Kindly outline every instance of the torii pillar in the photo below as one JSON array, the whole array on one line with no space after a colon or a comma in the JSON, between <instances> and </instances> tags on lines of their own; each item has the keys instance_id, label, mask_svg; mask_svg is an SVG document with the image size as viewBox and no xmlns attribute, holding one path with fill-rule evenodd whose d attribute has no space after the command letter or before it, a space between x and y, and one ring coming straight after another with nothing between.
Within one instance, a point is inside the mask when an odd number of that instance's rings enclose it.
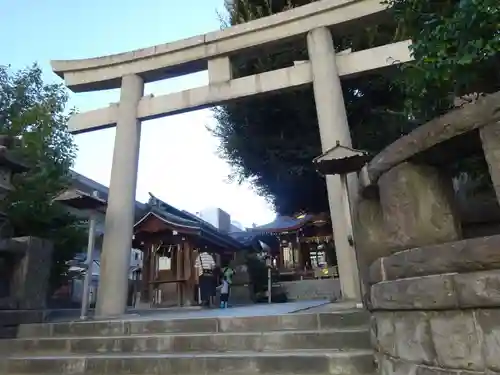
<instances>
[{"instance_id":1,"label":"torii pillar","mask_svg":"<svg viewBox=\"0 0 500 375\"><path fill-rule=\"evenodd\" d=\"M119 104L109 192L108 205L105 221L105 233L100 268L100 276L96 312L96 316L101 317L122 315L127 304L128 280L132 243L135 212L135 201L139 155L141 128L141 122L138 118L137 108L144 91L144 80L136 74L122 76L120 100Z\"/></svg>"},{"instance_id":2,"label":"torii pillar","mask_svg":"<svg viewBox=\"0 0 500 375\"><path fill-rule=\"evenodd\" d=\"M347 117L341 84L336 64L336 56L332 36L328 28L322 27L310 31L307 36L307 46L312 70L314 94L321 141L322 151L326 152L337 144L347 147L352 147L351 137ZM361 295L359 273L356 255L353 247L350 243L352 234L351 219L352 212L346 212L345 207L342 203L344 198L340 175L327 175L326 180L330 210L342 295L343 299L361 302ZM357 176L353 174L348 177L349 197L354 207L357 197Z\"/></svg>"}]
</instances>

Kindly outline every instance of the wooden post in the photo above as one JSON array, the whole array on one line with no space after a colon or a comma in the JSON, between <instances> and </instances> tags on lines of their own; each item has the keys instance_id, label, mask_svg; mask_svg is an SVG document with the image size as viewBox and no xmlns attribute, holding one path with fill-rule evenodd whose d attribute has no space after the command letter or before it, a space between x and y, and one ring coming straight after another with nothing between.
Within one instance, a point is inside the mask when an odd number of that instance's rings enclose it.
<instances>
[{"instance_id":1,"label":"wooden post","mask_svg":"<svg viewBox=\"0 0 500 375\"><path fill-rule=\"evenodd\" d=\"M197 303L200 304L201 302L201 297L199 285L199 270L195 267L197 258L199 254L199 250L198 249L194 249L193 252L193 256L194 262L193 260L194 273L194 277L195 283L197 286L197 292L196 290L197 296Z\"/></svg>"},{"instance_id":2,"label":"wooden post","mask_svg":"<svg viewBox=\"0 0 500 375\"><path fill-rule=\"evenodd\" d=\"M186 304L192 306L194 298L193 297L194 292L193 273L194 275L193 269L191 249L190 243L188 239L184 245L184 260L185 258L184 267L185 277L186 281L185 285L186 293Z\"/></svg>"},{"instance_id":3,"label":"wooden post","mask_svg":"<svg viewBox=\"0 0 500 375\"><path fill-rule=\"evenodd\" d=\"M302 270L304 269L302 249L301 248L299 235L299 231L297 229L295 241L294 252L295 254L295 246L296 248L296 249L298 257L297 262L300 269Z\"/></svg>"},{"instance_id":4,"label":"wooden post","mask_svg":"<svg viewBox=\"0 0 500 375\"><path fill-rule=\"evenodd\" d=\"M194 255L193 248L190 243L189 239L184 243L185 259L185 264L184 266L185 270L186 284L186 299L188 304L192 305L195 299L194 296L196 281L196 273L194 268L194 264L195 258L192 256Z\"/></svg>"},{"instance_id":5,"label":"wooden post","mask_svg":"<svg viewBox=\"0 0 500 375\"><path fill-rule=\"evenodd\" d=\"M155 244L153 243L148 247L150 248L149 252L150 252L149 266L148 279L148 297L150 305L152 305L155 301L155 292L154 287L152 283L156 277L156 262L155 260L156 256L154 251L155 249Z\"/></svg>"},{"instance_id":6,"label":"wooden post","mask_svg":"<svg viewBox=\"0 0 500 375\"><path fill-rule=\"evenodd\" d=\"M149 302L149 292L148 287L149 283L150 267L149 260L150 262L150 247L148 243L145 243L143 247L143 266L141 284L141 301L139 302Z\"/></svg>"},{"instance_id":7,"label":"wooden post","mask_svg":"<svg viewBox=\"0 0 500 375\"><path fill-rule=\"evenodd\" d=\"M182 249L181 244L177 243L176 245L175 252L175 277L177 280L177 302L178 306L182 306L182 301L183 303L182 296L183 292L182 283L183 272L182 261Z\"/></svg>"},{"instance_id":8,"label":"wooden post","mask_svg":"<svg viewBox=\"0 0 500 375\"><path fill-rule=\"evenodd\" d=\"M268 276L267 274L268 280L268 304L271 304L272 302L272 279L271 262L269 258L268 265Z\"/></svg>"}]
</instances>

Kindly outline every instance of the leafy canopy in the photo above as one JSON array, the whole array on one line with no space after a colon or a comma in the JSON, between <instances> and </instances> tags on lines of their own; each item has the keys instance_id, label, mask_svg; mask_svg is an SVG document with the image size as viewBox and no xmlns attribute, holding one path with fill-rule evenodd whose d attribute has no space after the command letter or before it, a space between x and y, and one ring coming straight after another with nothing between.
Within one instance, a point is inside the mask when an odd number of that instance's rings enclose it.
<instances>
[{"instance_id":1,"label":"leafy canopy","mask_svg":"<svg viewBox=\"0 0 500 375\"><path fill-rule=\"evenodd\" d=\"M376 153L395 140L429 119L450 109L456 97L472 92L489 92L498 90L499 78L499 41L500 9L494 0L455 0L439 1L417 0L387 0L392 7L393 20L384 24L362 30L356 35L334 36L334 43L338 51L350 48L354 51L412 38L415 62L408 64L402 69L389 75L371 74L343 81L343 91L354 147ZM303 210L315 212L328 210L324 180L313 170L312 159L321 153L319 134L312 89L248 99L242 102L229 104L214 110L218 123L213 132L221 141L220 154L233 168L232 179L252 181L258 193L268 198L280 214L290 214ZM238 24L309 3L315 0L231 0L226 3L227 16L222 26ZM266 55L237 62L235 74L242 76L289 66L295 61L308 59L305 44L289 44Z\"/></svg>"},{"instance_id":2,"label":"leafy canopy","mask_svg":"<svg viewBox=\"0 0 500 375\"><path fill-rule=\"evenodd\" d=\"M80 250L85 241L85 233L77 219L68 213L65 207L52 201L55 196L70 186L69 169L72 165L76 154L76 149L71 136L67 131L67 123L69 115L64 112L68 97L63 86L54 84L45 84L42 79L42 71L37 65L13 73L8 67L0 67L0 133L18 138L20 147L14 149L18 157L31 168L27 173L16 175L13 184L16 189L8 194L1 204L8 217L11 236L36 236L52 240L54 245L53 283L57 284L65 270L65 262L73 257L74 253Z\"/></svg>"},{"instance_id":3,"label":"leafy canopy","mask_svg":"<svg viewBox=\"0 0 500 375\"><path fill-rule=\"evenodd\" d=\"M490 93L500 90L500 72L498 68L500 61L500 8L497 0L458 0L436 1L412 0L389 0L388 4L392 6L395 20L398 26L396 32L400 38L413 40L412 50L416 61L404 67L401 83L405 90L407 108L410 113L427 120L445 112L453 106L455 98L474 93Z\"/></svg>"},{"instance_id":4,"label":"leafy canopy","mask_svg":"<svg viewBox=\"0 0 500 375\"><path fill-rule=\"evenodd\" d=\"M312 88L261 97L254 97L218 108L215 112L218 124L214 132L221 142L220 153L233 168L233 178L239 180L251 179L258 193L270 199L279 214L292 214L299 211L321 212L328 209L324 178L315 171L312 160L322 153ZM393 77L370 74L343 82L344 97L355 147L376 152L415 126L406 116L401 88L394 83ZM266 55L237 62L235 69L237 75L248 75L292 65L294 61L308 59L305 37L303 43L286 44ZM241 0L227 3L228 25L247 21L311 2L311 0L291 1ZM394 25L376 27L354 36L349 35L339 36L333 40L338 51L350 48L357 50L392 42ZM380 132L381 124L385 127L384 133Z\"/></svg>"}]
</instances>

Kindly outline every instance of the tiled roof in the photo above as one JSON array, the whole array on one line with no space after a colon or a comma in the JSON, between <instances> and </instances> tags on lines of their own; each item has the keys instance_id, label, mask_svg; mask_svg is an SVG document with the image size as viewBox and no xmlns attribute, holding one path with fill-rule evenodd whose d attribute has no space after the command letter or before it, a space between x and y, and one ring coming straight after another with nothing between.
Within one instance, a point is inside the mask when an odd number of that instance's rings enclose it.
<instances>
[{"instance_id":1,"label":"tiled roof","mask_svg":"<svg viewBox=\"0 0 500 375\"><path fill-rule=\"evenodd\" d=\"M152 215L168 224L181 228L197 231L199 236L210 242L226 248L237 250L243 247L242 243L238 241L229 235L218 230L217 228L198 217L186 211L182 211L162 201L150 193L150 199L146 206L145 214L136 224L136 226Z\"/></svg>"},{"instance_id":2,"label":"tiled roof","mask_svg":"<svg viewBox=\"0 0 500 375\"><path fill-rule=\"evenodd\" d=\"M136 225L145 220L148 216L153 215L170 224L188 229L192 229L198 231L200 236L208 241L227 248L239 249L244 246L241 242L229 235L220 231L214 226L198 217L184 210L180 210L150 194L150 199L147 204L136 201L136 212L135 216L137 221ZM109 193L109 188L93 180L74 171L70 171L73 179L73 188L80 190L91 195L96 190L100 198L107 201Z\"/></svg>"},{"instance_id":3,"label":"tiled roof","mask_svg":"<svg viewBox=\"0 0 500 375\"><path fill-rule=\"evenodd\" d=\"M104 199L107 203L109 192L109 188L104 185L97 182L83 175L71 170L70 173L73 181L72 182L73 187L86 193L91 194L97 190L99 198ZM144 214L146 209L146 205L136 200L136 214L135 212L136 219L142 217Z\"/></svg>"},{"instance_id":4,"label":"tiled roof","mask_svg":"<svg viewBox=\"0 0 500 375\"><path fill-rule=\"evenodd\" d=\"M233 238L239 242L245 247L260 251L261 250L261 246L259 242L263 242L272 248L276 248L279 247L279 239L275 235L268 233L261 233L255 232L241 231L239 232L235 232L228 234Z\"/></svg>"},{"instance_id":5,"label":"tiled roof","mask_svg":"<svg viewBox=\"0 0 500 375\"><path fill-rule=\"evenodd\" d=\"M277 216L273 222L260 226L247 229L252 232L269 233L276 233L296 230L300 228L306 224L315 217L312 215L308 214L298 218L288 216Z\"/></svg>"}]
</instances>

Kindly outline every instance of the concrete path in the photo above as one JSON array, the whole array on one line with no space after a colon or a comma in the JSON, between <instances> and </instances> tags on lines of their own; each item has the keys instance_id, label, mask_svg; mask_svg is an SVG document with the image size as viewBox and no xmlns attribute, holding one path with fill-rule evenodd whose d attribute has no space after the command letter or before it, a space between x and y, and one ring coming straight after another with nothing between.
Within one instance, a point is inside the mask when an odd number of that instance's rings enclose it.
<instances>
[{"instance_id":1,"label":"concrete path","mask_svg":"<svg viewBox=\"0 0 500 375\"><path fill-rule=\"evenodd\" d=\"M328 303L328 301L300 301L296 302L281 303L265 304L256 304L252 305L228 308L229 309L217 309L195 310L168 312L169 311L154 312L154 310L138 314L137 319L185 319L217 317L238 317L261 316L278 315L296 312L323 305Z\"/></svg>"},{"instance_id":2,"label":"concrete path","mask_svg":"<svg viewBox=\"0 0 500 375\"><path fill-rule=\"evenodd\" d=\"M120 319L135 320L159 320L182 319L207 318L214 317L238 317L259 316L278 315L297 312L319 307L330 303L329 301L323 300L317 300L313 301L300 301L284 303L262 304L256 304L244 306L231 307L227 309L174 308L170 309L153 309L130 311L130 313L120 317ZM60 310L48 315L46 322L55 322L74 321L78 320L79 311L66 311Z\"/></svg>"}]
</instances>

